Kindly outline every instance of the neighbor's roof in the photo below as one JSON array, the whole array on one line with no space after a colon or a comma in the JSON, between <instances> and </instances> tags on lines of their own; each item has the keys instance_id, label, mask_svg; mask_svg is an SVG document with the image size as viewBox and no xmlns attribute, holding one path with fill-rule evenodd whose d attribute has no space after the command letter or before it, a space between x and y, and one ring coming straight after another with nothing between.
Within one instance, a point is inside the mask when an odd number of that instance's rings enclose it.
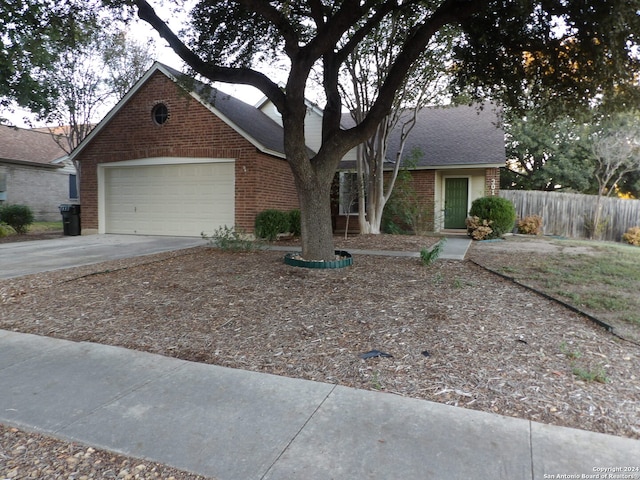
<instances>
[{"instance_id":1,"label":"neighbor's roof","mask_svg":"<svg viewBox=\"0 0 640 480\"><path fill-rule=\"evenodd\" d=\"M176 83L200 103L211 111L261 151L266 153L284 158L284 137L282 128L265 114L256 108L231 96L159 62L155 63L134 86L105 117L91 133L72 153L72 157L76 156L88 144L128 101L147 81L155 72L160 72Z\"/></svg>"},{"instance_id":2,"label":"neighbor's roof","mask_svg":"<svg viewBox=\"0 0 640 480\"><path fill-rule=\"evenodd\" d=\"M420 154L416 159L418 168L439 168L504 166L506 160L504 132L500 125L500 114L494 105L487 104L483 106L428 107L419 111L415 125L407 138L404 148L402 158L404 160L411 156L414 150L419 150ZM400 129L396 128L390 136L387 153L387 157L394 160L400 144ZM341 168L350 168L345 161Z\"/></svg>"},{"instance_id":3,"label":"neighbor's roof","mask_svg":"<svg viewBox=\"0 0 640 480\"><path fill-rule=\"evenodd\" d=\"M50 133L31 129L26 129L8 126L4 125L0 125L0 162L4 162L56 167L62 167L62 165L54 162L66 156L66 152L56 142Z\"/></svg>"}]
</instances>

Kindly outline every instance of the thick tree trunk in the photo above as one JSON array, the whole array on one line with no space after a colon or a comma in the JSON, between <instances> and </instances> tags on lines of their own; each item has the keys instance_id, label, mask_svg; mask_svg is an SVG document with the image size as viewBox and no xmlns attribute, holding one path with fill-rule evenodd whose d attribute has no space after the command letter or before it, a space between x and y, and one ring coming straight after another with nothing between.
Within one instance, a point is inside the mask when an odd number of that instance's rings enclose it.
<instances>
[{"instance_id":1,"label":"thick tree trunk","mask_svg":"<svg viewBox=\"0 0 640 480\"><path fill-rule=\"evenodd\" d=\"M328 148L324 146L314 157L310 158L310 153L305 140L305 128L306 106L304 94L305 82L301 80L307 78L309 72L299 65L293 67L287 86L287 99L283 113L284 141L285 152L294 177L301 211L301 229L302 257L306 260L329 261L335 260L331 211L331 188L336 170L346 148ZM328 120L323 117L323 138L331 128L327 126ZM333 115L339 130L339 115ZM331 112L331 107L326 107L325 112ZM312 68L310 63L307 67Z\"/></svg>"},{"instance_id":2,"label":"thick tree trunk","mask_svg":"<svg viewBox=\"0 0 640 480\"><path fill-rule=\"evenodd\" d=\"M331 181L316 178L306 182L297 181L297 188L301 211L301 227L302 257L307 260L318 260L331 261L335 259L330 200Z\"/></svg>"}]
</instances>

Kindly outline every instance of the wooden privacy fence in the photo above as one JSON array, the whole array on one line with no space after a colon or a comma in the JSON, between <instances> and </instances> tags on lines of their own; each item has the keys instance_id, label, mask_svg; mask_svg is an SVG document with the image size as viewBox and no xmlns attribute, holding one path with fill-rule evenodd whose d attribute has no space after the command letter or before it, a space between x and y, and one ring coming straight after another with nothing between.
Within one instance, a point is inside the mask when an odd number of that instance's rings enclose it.
<instances>
[{"instance_id":1,"label":"wooden privacy fence","mask_svg":"<svg viewBox=\"0 0 640 480\"><path fill-rule=\"evenodd\" d=\"M542 217L543 221L544 234L578 238L588 238L597 203L598 196L580 194L538 191L508 190L500 190L500 196L513 202L518 219L532 215L538 215ZM632 200L601 197L601 229L595 238L612 241L620 241L623 234L631 227L640 226L640 200Z\"/></svg>"}]
</instances>

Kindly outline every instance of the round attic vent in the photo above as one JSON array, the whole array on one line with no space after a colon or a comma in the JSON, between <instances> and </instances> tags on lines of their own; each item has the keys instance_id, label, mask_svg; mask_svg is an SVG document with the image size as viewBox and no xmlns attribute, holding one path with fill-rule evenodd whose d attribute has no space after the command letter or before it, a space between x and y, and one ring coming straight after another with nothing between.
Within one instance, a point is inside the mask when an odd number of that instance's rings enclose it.
<instances>
[{"instance_id":1,"label":"round attic vent","mask_svg":"<svg viewBox=\"0 0 640 480\"><path fill-rule=\"evenodd\" d=\"M168 107L163 103L159 103L154 106L152 110L152 118L154 122L158 125L162 125L168 121L169 116Z\"/></svg>"}]
</instances>

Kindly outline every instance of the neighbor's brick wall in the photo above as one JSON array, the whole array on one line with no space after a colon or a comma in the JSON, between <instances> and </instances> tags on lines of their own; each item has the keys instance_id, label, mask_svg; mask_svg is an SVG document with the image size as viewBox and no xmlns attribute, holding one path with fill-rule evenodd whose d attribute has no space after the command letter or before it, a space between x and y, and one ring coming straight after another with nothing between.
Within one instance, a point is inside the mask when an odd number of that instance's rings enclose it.
<instances>
[{"instance_id":1,"label":"neighbor's brick wall","mask_svg":"<svg viewBox=\"0 0 640 480\"><path fill-rule=\"evenodd\" d=\"M236 189L235 208L236 226L246 231L252 231L256 212L268 208L290 209L297 206L293 177L286 161L260 153L249 142L161 73L156 73L99 133L79 156L81 164L82 218L83 229L98 229L97 165L110 162L157 157L231 158L235 161ZM170 119L162 125L155 124L151 115L153 107L159 103L167 104Z\"/></svg>"},{"instance_id":2,"label":"neighbor's brick wall","mask_svg":"<svg viewBox=\"0 0 640 480\"><path fill-rule=\"evenodd\" d=\"M487 168L485 171L485 196L498 196L500 189L500 168ZM494 188L492 191L492 184L493 183Z\"/></svg>"},{"instance_id":3,"label":"neighbor's brick wall","mask_svg":"<svg viewBox=\"0 0 640 480\"><path fill-rule=\"evenodd\" d=\"M64 203L74 203L78 201L69 199L69 172L61 168L30 166L6 163L0 165L0 173L5 174L6 184L6 204L17 204L29 206L33 212L35 221L61 221L62 219L58 206Z\"/></svg>"}]
</instances>

